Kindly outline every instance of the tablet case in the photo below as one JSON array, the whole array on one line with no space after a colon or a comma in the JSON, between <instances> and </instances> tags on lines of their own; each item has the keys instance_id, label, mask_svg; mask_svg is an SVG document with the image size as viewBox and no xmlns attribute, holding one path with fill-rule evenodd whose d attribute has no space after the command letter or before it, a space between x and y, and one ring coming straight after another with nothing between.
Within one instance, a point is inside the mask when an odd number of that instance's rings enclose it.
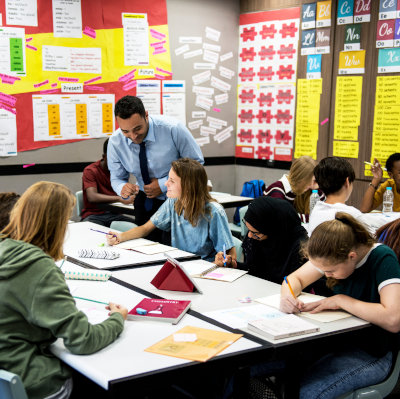
<instances>
[{"instance_id":1,"label":"tablet case","mask_svg":"<svg viewBox=\"0 0 400 399\"><path fill-rule=\"evenodd\" d=\"M167 255L167 260L151 282L152 285L161 290L181 291L186 292L197 292L201 293L201 291L196 285L192 279L188 276L184 270L180 265L179 262Z\"/></svg>"}]
</instances>

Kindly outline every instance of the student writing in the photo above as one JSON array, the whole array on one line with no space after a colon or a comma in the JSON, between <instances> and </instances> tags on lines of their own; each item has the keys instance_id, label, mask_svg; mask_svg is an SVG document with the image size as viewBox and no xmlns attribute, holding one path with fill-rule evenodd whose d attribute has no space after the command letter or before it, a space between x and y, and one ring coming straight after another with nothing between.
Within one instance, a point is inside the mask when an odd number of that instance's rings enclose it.
<instances>
[{"instance_id":1,"label":"student writing","mask_svg":"<svg viewBox=\"0 0 400 399\"><path fill-rule=\"evenodd\" d=\"M62 338L67 349L76 354L90 354L103 348L115 340L122 331L128 310L120 305L110 303L107 307L110 311L110 318L99 324L91 325L84 313L78 310L68 288L63 274L53 261L63 258L62 247L68 221L75 203L75 197L65 185L48 182L38 182L29 188L21 197L12 210L9 224L0 232L0 361L1 367L20 376L30 399L55 398L68 398L72 389L70 370L57 358L50 353L49 346L58 338Z\"/></svg>"},{"instance_id":2,"label":"student writing","mask_svg":"<svg viewBox=\"0 0 400 399\"><path fill-rule=\"evenodd\" d=\"M213 261L216 253L223 250L223 245L226 244L227 253L236 259L236 253L226 214L222 206L212 199L207 188L207 175L203 166L195 160L187 158L183 158L173 162L166 185L168 198L150 220L143 225L122 233L111 232L107 237L108 244L113 245L128 240L147 236L152 231L156 228L166 231L171 231L171 238L172 246L187 251L200 255L204 259Z\"/></svg>"},{"instance_id":3,"label":"student writing","mask_svg":"<svg viewBox=\"0 0 400 399\"><path fill-rule=\"evenodd\" d=\"M288 313L296 313L300 310L315 312L326 310L342 309L375 325L366 336L361 332L354 338L341 343L336 347L331 347L319 355L319 360L309 366L304 373L300 386L300 398L335 398L342 394L364 386L376 384L384 379L390 371L393 353L398 351L397 337L400 327L400 267L396 257L392 250L384 245L376 244L363 225L347 213L339 212L334 219L320 224L312 234L306 248L309 260L306 264L287 277L296 296L304 289L323 275L328 276L328 284L335 295L317 302L305 304L292 296L286 283L282 283L281 300L281 310Z\"/></svg>"}]
</instances>

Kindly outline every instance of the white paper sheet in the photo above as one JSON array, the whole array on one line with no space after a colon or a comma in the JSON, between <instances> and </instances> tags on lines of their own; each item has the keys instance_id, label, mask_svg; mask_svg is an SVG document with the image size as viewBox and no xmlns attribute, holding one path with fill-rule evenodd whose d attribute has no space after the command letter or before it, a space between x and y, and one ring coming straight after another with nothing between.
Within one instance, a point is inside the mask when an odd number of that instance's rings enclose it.
<instances>
[{"instance_id":1,"label":"white paper sheet","mask_svg":"<svg viewBox=\"0 0 400 399\"><path fill-rule=\"evenodd\" d=\"M63 0L52 0L53 20L53 31L54 37L77 38L82 38L82 23L81 0L71 0L67 1Z\"/></svg>"},{"instance_id":2,"label":"white paper sheet","mask_svg":"<svg viewBox=\"0 0 400 399\"><path fill-rule=\"evenodd\" d=\"M13 156L17 156L17 136L16 119L16 115L11 112L4 110L0 109L0 156L4 157Z\"/></svg>"},{"instance_id":3,"label":"white paper sheet","mask_svg":"<svg viewBox=\"0 0 400 399\"><path fill-rule=\"evenodd\" d=\"M141 14L122 13L122 20L124 32L124 62L126 66L137 65L149 65L149 43L148 26L147 13Z\"/></svg>"},{"instance_id":4,"label":"white paper sheet","mask_svg":"<svg viewBox=\"0 0 400 399\"><path fill-rule=\"evenodd\" d=\"M9 0L5 0L6 10L6 25L29 26L38 26L37 9L37 0L21 0L17 1Z\"/></svg>"}]
</instances>

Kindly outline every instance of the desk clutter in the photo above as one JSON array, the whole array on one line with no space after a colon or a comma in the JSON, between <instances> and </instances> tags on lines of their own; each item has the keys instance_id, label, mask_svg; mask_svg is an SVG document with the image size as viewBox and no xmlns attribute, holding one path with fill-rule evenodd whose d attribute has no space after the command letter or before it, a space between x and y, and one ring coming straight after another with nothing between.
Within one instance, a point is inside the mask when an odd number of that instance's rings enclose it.
<instances>
[{"instance_id":1,"label":"desk clutter","mask_svg":"<svg viewBox=\"0 0 400 399\"><path fill-rule=\"evenodd\" d=\"M83 258L87 258L106 259L115 259L119 257L120 255L118 252L106 249L99 249L87 248L85 249L79 249L78 252L78 257Z\"/></svg>"}]
</instances>

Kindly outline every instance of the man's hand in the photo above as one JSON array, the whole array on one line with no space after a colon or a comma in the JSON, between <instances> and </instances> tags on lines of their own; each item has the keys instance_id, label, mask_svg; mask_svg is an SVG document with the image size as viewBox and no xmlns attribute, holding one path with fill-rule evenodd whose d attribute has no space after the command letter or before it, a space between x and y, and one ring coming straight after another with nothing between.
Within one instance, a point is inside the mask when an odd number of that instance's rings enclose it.
<instances>
[{"instance_id":1,"label":"man's hand","mask_svg":"<svg viewBox=\"0 0 400 399\"><path fill-rule=\"evenodd\" d=\"M133 204L135 199L136 195L130 195L128 199L124 199L121 197L119 197L119 202L126 205L130 205Z\"/></svg>"},{"instance_id":2,"label":"man's hand","mask_svg":"<svg viewBox=\"0 0 400 399\"><path fill-rule=\"evenodd\" d=\"M151 183L147 185L144 185L144 192L148 198L155 198L162 194L158 181L158 179L154 178L152 180L151 178Z\"/></svg>"},{"instance_id":3,"label":"man's hand","mask_svg":"<svg viewBox=\"0 0 400 399\"><path fill-rule=\"evenodd\" d=\"M121 191L121 197L126 198L130 197L131 196L135 197L139 190L139 188L137 185L130 183L126 183L123 187Z\"/></svg>"}]
</instances>

